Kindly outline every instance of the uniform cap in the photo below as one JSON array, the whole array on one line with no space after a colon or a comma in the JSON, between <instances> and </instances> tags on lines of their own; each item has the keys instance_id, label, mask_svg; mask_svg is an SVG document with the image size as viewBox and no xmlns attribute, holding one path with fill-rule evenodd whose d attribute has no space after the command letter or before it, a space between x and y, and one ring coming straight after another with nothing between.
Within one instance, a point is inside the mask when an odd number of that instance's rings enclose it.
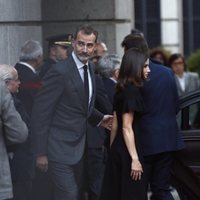
<instances>
[{"instance_id":1,"label":"uniform cap","mask_svg":"<svg viewBox=\"0 0 200 200\"><path fill-rule=\"evenodd\" d=\"M66 47L70 46L72 42L73 36L72 34L66 34L64 35L60 35L48 37L46 40L49 42L49 46L57 45L61 46Z\"/></svg>"}]
</instances>

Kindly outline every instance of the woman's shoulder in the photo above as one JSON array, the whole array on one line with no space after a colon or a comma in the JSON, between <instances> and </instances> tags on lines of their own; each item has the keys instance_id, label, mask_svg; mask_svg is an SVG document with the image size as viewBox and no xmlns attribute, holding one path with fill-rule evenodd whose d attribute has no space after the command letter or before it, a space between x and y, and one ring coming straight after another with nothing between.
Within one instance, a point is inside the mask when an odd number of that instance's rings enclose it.
<instances>
[{"instance_id":1,"label":"woman's shoulder","mask_svg":"<svg viewBox=\"0 0 200 200\"><path fill-rule=\"evenodd\" d=\"M124 90L123 101L123 111L126 112L131 111L135 111L139 112L143 111L144 105L142 97L140 91L140 87L138 87L132 84L128 84Z\"/></svg>"},{"instance_id":2,"label":"woman's shoulder","mask_svg":"<svg viewBox=\"0 0 200 200\"><path fill-rule=\"evenodd\" d=\"M140 87L138 87L133 84L130 83L125 86L127 87L125 87L123 92L125 93L123 94L130 94L128 95L133 94L135 95L140 93Z\"/></svg>"}]
</instances>

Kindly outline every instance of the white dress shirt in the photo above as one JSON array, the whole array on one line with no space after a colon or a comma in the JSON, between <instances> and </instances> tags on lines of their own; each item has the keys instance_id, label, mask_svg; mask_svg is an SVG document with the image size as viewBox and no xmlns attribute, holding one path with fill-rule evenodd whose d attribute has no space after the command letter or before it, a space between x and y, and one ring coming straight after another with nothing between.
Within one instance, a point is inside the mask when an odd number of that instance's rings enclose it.
<instances>
[{"instance_id":1,"label":"white dress shirt","mask_svg":"<svg viewBox=\"0 0 200 200\"><path fill-rule=\"evenodd\" d=\"M180 86L183 92L184 90L185 92L185 72L182 77L178 76L177 76Z\"/></svg>"},{"instance_id":2,"label":"white dress shirt","mask_svg":"<svg viewBox=\"0 0 200 200\"><path fill-rule=\"evenodd\" d=\"M86 65L88 66L87 70L88 74L89 91L89 103L90 103L92 96L92 89L93 89L91 77L89 70L88 61L86 64L85 64L80 61L77 57L74 52L72 52L72 56L75 62L81 78L83 81L84 83L84 71L83 66Z\"/></svg>"}]
</instances>

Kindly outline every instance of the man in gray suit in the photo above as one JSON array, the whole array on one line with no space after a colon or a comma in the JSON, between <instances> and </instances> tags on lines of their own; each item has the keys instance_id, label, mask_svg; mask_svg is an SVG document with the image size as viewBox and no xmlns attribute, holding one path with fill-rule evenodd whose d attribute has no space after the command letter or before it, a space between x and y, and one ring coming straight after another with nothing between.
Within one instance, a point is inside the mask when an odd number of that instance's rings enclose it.
<instances>
[{"instance_id":1,"label":"man in gray suit","mask_svg":"<svg viewBox=\"0 0 200 200\"><path fill-rule=\"evenodd\" d=\"M7 199L12 198L13 194L12 193L12 185L10 171L7 152L6 149L6 145L23 142L25 141L28 135L28 130L25 124L18 113L15 109L12 97L10 93L6 88L4 82L0 81L0 200L4 200Z\"/></svg>"},{"instance_id":2,"label":"man in gray suit","mask_svg":"<svg viewBox=\"0 0 200 200\"><path fill-rule=\"evenodd\" d=\"M200 81L198 73L188 71L185 64L185 61L184 56L178 53L173 53L169 58L169 67L172 69L174 73L177 86L178 94L180 96L188 93L189 92L199 89L200 85Z\"/></svg>"},{"instance_id":3,"label":"man in gray suit","mask_svg":"<svg viewBox=\"0 0 200 200\"><path fill-rule=\"evenodd\" d=\"M36 164L41 170L46 171L48 167L55 186L55 200L78 200L78 191L81 186L79 178L81 177L82 169L82 162L85 149L86 135L86 130L88 121L94 125L100 124L107 127L110 126L111 116L105 115L94 109L95 93L95 78L92 64L89 60L93 54L98 33L90 26L84 25L79 27L75 34L75 38L72 45L74 49L71 56L66 60L60 62L50 69L44 78L41 88L35 100L32 117L32 128L35 139L34 143L37 157Z\"/></svg>"}]
</instances>

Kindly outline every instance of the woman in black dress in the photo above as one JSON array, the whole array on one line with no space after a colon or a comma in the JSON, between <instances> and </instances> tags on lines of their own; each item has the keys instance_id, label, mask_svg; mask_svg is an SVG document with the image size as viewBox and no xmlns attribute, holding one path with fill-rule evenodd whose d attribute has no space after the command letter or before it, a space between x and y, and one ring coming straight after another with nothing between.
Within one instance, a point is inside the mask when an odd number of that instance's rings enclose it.
<instances>
[{"instance_id":1,"label":"woman in black dress","mask_svg":"<svg viewBox=\"0 0 200 200\"><path fill-rule=\"evenodd\" d=\"M110 138L110 152L105 172L102 194L101 200L147 200L147 194L142 163L142 154L139 140L140 134L138 127L138 119L144 107L142 98L140 92L140 87L142 87L144 81L148 76L149 71L150 73L148 54L142 52L140 49L132 48L127 51L123 56L116 89L116 93L114 99L114 115L112 128Z\"/></svg>"}]
</instances>

